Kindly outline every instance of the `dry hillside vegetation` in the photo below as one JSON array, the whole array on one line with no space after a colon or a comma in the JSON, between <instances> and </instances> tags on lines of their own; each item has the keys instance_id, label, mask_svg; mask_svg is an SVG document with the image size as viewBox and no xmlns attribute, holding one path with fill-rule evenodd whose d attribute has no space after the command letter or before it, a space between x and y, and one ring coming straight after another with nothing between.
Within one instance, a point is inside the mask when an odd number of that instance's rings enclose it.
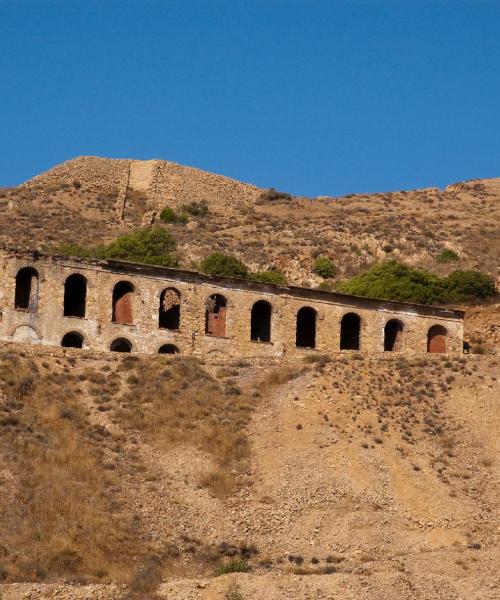
<instances>
[{"instance_id":1,"label":"dry hillside vegetation","mask_svg":"<svg viewBox=\"0 0 500 600\"><path fill-rule=\"evenodd\" d=\"M0 564L5 600L27 590L42 594L47 582L65 580L91 585L88 597L110 598L151 597L161 581L172 577L158 589L159 598L227 599L234 589L244 598L328 598L341 592L346 598L414 598L415 588L422 598L497 598L498 531L495 519L498 509L498 360L495 356L403 358L346 354L336 359L317 355L300 365L260 365L239 360L216 366L181 357L144 358L69 354L24 356L11 346L1 352L0 453L2 457L0 513L4 526L0 535ZM112 581L129 585L128 591L98 586ZM214 577L217 573L248 569L252 573ZM28 587L8 583L18 581L38 582Z\"/></svg>"},{"instance_id":2,"label":"dry hillside vegetation","mask_svg":"<svg viewBox=\"0 0 500 600\"><path fill-rule=\"evenodd\" d=\"M211 251L219 249L235 253L255 270L273 267L283 270L290 282L317 285L321 280L312 274L313 259L320 253L330 256L337 266L341 277L355 273L368 265L386 258L396 258L443 273L456 268L478 268L498 277L497 259L500 248L500 179L465 182L449 186L444 191L434 188L412 191L341 197L303 198L267 191L220 176L163 161L132 161L83 157L66 162L16 188L0 190L0 241L5 244L41 247L59 242L72 242L89 245L111 240L120 234L152 222L166 204L177 210L191 202L206 202L210 212L202 217L190 216L189 223L168 225L178 239L183 266L194 266ZM459 256L459 261L443 265L436 262L436 257L446 248L454 250ZM123 197L125 209L121 211Z\"/></svg>"}]
</instances>

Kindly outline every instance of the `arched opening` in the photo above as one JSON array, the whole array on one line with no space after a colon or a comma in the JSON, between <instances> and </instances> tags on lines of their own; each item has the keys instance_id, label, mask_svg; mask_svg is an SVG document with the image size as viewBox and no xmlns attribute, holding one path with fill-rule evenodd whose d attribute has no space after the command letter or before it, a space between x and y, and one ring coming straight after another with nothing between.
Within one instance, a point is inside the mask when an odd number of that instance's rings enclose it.
<instances>
[{"instance_id":1,"label":"arched opening","mask_svg":"<svg viewBox=\"0 0 500 600\"><path fill-rule=\"evenodd\" d=\"M132 349L132 345L130 341L125 338L117 338L111 343L110 350L114 352L131 353Z\"/></svg>"},{"instance_id":2,"label":"arched opening","mask_svg":"<svg viewBox=\"0 0 500 600\"><path fill-rule=\"evenodd\" d=\"M164 344L159 348L158 353L161 354L177 354L180 352L179 351L178 347L172 344Z\"/></svg>"},{"instance_id":3,"label":"arched opening","mask_svg":"<svg viewBox=\"0 0 500 600\"><path fill-rule=\"evenodd\" d=\"M303 307L297 312L296 329L296 346L302 348L315 348L316 344L316 319L317 313L312 307Z\"/></svg>"},{"instance_id":4,"label":"arched opening","mask_svg":"<svg viewBox=\"0 0 500 600\"><path fill-rule=\"evenodd\" d=\"M82 348L84 339L80 333L76 332L67 332L63 337L61 343L61 347L78 348Z\"/></svg>"},{"instance_id":5,"label":"arched opening","mask_svg":"<svg viewBox=\"0 0 500 600\"><path fill-rule=\"evenodd\" d=\"M361 318L355 313L348 313L341 319L340 348L342 350L360 350L360 340Z\"/></svg>"},{"instance_id":6,"label":"arched opening","mask_svg":"<svg viewBox=\"0 0 500 600\"><path fill-rule=\"evenodd\" d=\"M251 340L261 342L270 342L271 338L271 321L272 307L270 303L263 300L259 300L252 305L251 316Z\"/></svg>"},{"instance_id":7,"label":"arched opening","mask_svg":"<svg viewBox=\"0 0 500 600\"><path fill-rule=\"evenodd\" d=\"M384 328L384 351L392 351L397 352L403 350L403 334L404 326L402 322L396 319L390 319L386 324Z\"/></svg>"},{"instance_id":8,"label":"arched opening","mask_svg":"<svg viewBox=\"0 0 500 600\"><path fill-rule=\"evenodd\" d=\"M206 302L205 323L205 334L220 337L226 337L226 331L227 299L223 296L218 294L214 294L208 298Z\"/></svg>"},{"instance_id":9,"label":"arched opening","mask_svg":"<svg viewBox=\"0 0 500 600\"><path fill-rule=\"evenodd\" d=\"M15 308L21 310L36 311L38 304L39 283L38 272L34 269L30 267L26 267L19 270L16 276L15 295Z\"/></svg>"},{"instance_id":10,"label":"arched opening","mask_svg":"<svg viewBox=\"0 0 500 600\"><path fill-rule=\"evenodd\" d=\"M179 291L173 288L168 288L163 290L160 296L159 319L159 327L165 329L174 330L178 330L180 326L180 295Z\"/></svg>"},{"instance_id":11,"label":"arched opening","mask_svg":"<svg viewBox=\"0 0 500 600\"><path fill-rule=\"evenodd\" d=\"M72 274L65 280L64 299L64 316L84 318L86 309L87 280L81 274Z\"/></svg>"},{"instance_id":12,"label":"arched opening","mask_svg":"<svg viewBox=\"0 0 500 600\"><path fill-rule=\"evenodd\" d=\"M133 324L133 302L134 288L132 284L128 282L118 282L113 289L112 308L112 321L116 323L127 324Z\"/></svg>"},{"instance_id":13,"label":"arched opening","mask_svg":"<svg viewBox=\"0 0 500 600\"><path fill-rule=\"evenodd\" d=\"M446 328L440 325L434 325L428 330L427 339L427 351L430 353L446 353L446 342L447 332Z\"/></svg>"}]
</instances>

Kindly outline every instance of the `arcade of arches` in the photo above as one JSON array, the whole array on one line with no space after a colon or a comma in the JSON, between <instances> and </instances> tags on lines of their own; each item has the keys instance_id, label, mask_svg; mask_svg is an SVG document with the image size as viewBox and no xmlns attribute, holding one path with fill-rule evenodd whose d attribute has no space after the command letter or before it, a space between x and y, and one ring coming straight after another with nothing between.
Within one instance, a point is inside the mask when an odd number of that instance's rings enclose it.
<instances>
[{"instance_id":1,"label":"arcade of arches","mask_svg":"<svg viewBox=\"0 0 500 600\"><path fill-rule=\"evenodd\" d=\"M254 350L258 354L276 356L292 347L305 350L316 349L320 351L365 351L406 352L418 344L417 350L433 353L457 352L462 346L461 312L417 306L414 313L406 304L400 311L396 303L382 309L389 314L385 320L377 308L368 313L370 299L366 305L352 310L342 313L343 308L332 299L329 306L327 298L319 297L303 302L313 292L308 290L273 293L266 288L236 289L212 283L206 285L206 296L202 283L196 280L196 287L178 279L172 281L176 286L161 287L152 277L144 279L128 273L121 279L113 277L111 286L103 273L101 281L71 270L58 280L59 292L47 277L47 269L41 275L33 266L22 266L11 273L10 288L3 283L3 297L9 301L3 309L3 339L27 340L31 343L57 344L67 348L88 348L99 347L95 340L102 336L100 346L116 352L148 351L161 354L194 353L206 351L226 352L229 346L215 338L232 340L232 354L239 352L238 344L249 342L264 344L262 350ZM73 325L58 323L58 315L81 320ZM6 310L19 311L15 318L6 319ZM52 327L58 333L50 339L46 333ZM240 346L242 353L253 352L250 347ZM217 289L230 290L228 294L214 293ZM46 322L41 331L39 325L42 317ZM141 341L151 334L151 338L146 345ZM371 321L370 314L377 315L377 321ZM252 302L248 303L247 291L251 294ZM152 305L144 301L152 297Z\"/></svg>"}]
</instances>

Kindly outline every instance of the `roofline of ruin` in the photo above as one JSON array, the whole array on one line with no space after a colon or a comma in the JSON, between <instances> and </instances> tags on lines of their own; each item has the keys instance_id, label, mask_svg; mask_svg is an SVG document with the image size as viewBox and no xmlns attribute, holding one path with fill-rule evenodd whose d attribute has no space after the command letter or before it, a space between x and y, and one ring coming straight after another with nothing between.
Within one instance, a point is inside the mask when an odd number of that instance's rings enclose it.
<instances>
[{"instance_id":1,"label":"roofline of ruin","mask_svg":"<svg viewBox=\"0 0 500 600\"><path fill-rule=\"evenodd\" d=\"M106 260L51 254L37 250L22 249L14 247L2 246L0 252L18 257L22 256L35 262L39 259L47 259L57 262L71 263L76 265L80 264L120 273L170 279L191 283L207 283L231 289L236 287L240 289L256 292L263 292L279 296L288 295L298 298L345 305L348 306L378 310L408 311L423 316L432 316L463 320L466 312L456 309L448 309L431 305L389 300L376 299L322 290L289 285L283 286L275 284L256 282L245 279L207 275L191 270L108 259Z\"/></svg>"}]
</instances>

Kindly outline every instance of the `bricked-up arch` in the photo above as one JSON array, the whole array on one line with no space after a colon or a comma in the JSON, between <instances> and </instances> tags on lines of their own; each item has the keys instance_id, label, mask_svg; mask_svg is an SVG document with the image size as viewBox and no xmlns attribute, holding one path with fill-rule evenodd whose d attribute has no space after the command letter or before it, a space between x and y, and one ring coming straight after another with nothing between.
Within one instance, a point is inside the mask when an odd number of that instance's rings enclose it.
<instances>
[{"instance_id":1,"label":"bricked-up arch","mask_svg":"<svg viewBox=\"0 0 500 600\"><path fill-rule=\"evenodd\" d=\"M110 350L115 352L130 353L132 352L132 343L128 339L124 338L117 338L112 342L110 346Z\"/></svg>"},{"instance_id":2,"label":"bricked-up arch","mask_svg":"<svg viewBox=\"0 0 500 600\"><path fill-rule=\"evenodd\" d=\"M112 307L112 321L116 323L127 324L133 324L133 307L134 287L130 282L122 281L116 284L113 290Z\"/></svg>"},{"instance_id":3,"label":"bricked-up arch","mask_svg":"<svg viewBox=\"0 0 500 600\"><path fill-rule=\"evenodd\" d=\"M340 343L340 350L360 350L360 341L361 319L356 313L346 313L341 320Z\"/></svg>"},{"instance_id":4,"label":"bricked-up arch","mask_svg":"<svg viewBox=\"0 0 500 600\"><path fill-rule=\"evenodd\" d=\"M164 344L158 349L158 353L161 354L178 354L179 352L179 348L173 344Z\"/></svg>"},{"instance_id":5,"label":"bricked-up arch","mask_svg":"<svg viewBox=\"0 0 500 600\"><path fill-rule=\"evenodd\" d=\"M15 308L21 310L36 311L38 307L39 287L39 278L38 273L33 267L26 267L19 270L16 276L15 295Z\"/></svg>"},{"instance_id":6,"label":"bricked-up arch","mask_svg":"<svg viewBox=\"0 0 500 600\"><path fill-rule=\"evenodd\" d=\"M300 348L316 348L316 320L317 314L316 310L311 307L306 306L301 308L297 313L296 326L296 346Z\"/></svg>"},{"instance_id":7,"label":"bricked-up arch","mask_svg":"<svg viewBox=\"0 0 500 600\"><path fill-rule=\"evenodd\" d=\"M174 330L178 330L180 326L180 292L174 288L168 288L163 290L160 296L159 317L159 327L165 329Z\"/></svg>"},{"instance_id":8,"label":"bricked-up arch","mask_svg":"<svg viewBox=\"0 0 500 600\"><path fill-rule=\"evenodd\" d=\"M272 307L270 303L264 300L259 300L252 305L251 316L251 341L267 342L271 342L271 325Z\"/></svg>"},{"instance_id":9,"label":"bricked-up arch","mask_svg":"<svg viewBox=\"0 0 500 600\"><path fill-rule=\"evenodd\" d=\"M31 343L35 344L39 342L40 338L37 331L33 328L28 325L22 325L17 327L13 333L12 336L13 341Z\"/></svg>"},{"instance_id":10,"label":"bricked-up arch","mask_svg":"<svg viewBox=\"0 0 500 600\"><path fill-rule=\"evenodd\" d=\"M427 351L430 353L446 353L446 344L447 332L446 328L440 325L434 325L428 330L427 339Z\"/></svg>"},{"instance_id":11,"label":"bricked-up arch","mask_svg":"<svg viewBox=\"0 0 500 600\"><path fill-rule=\"evenodd\" d=\"M392 351L397 352L403 350L403 342L404 324L400 320L396 319L390 319L386 324L384 328L384 351Z\"/></svg>"},{"instance_id":12,"label":"bricked-up arch","mask_svg":"<svg viewBox=\"0 0 500 600\"><path fill-rule=\"evenodd\" d=\"M86 312L87 281L85 277L76 273L69 276L65 281L64 298L64 316L85 318Z\"/></svg>"},{"instance_id":13,"label":"bricked-up arch","mask_svg":"<svg viewBox=\"0 0 500 600\"><path fill-rule=\"evenodd\" d=\"M205 334L217 337L226 337L226 325L227 305L227 301L225 297L219 294L214 294L209 297L206 302L205 323Z\"/></svg>"},{"instance_id":14,"label":"bricked-up arch","mask_svg":"<svg viewBox=\"0 0 500 600\"><path fill-rule=\"evenodd\" d=\"M61 344L62 347L79 348L83 348L84 339L83 335L77 332L72 331L65 334L62 339Z\"/></svg>"}]
</instances>

